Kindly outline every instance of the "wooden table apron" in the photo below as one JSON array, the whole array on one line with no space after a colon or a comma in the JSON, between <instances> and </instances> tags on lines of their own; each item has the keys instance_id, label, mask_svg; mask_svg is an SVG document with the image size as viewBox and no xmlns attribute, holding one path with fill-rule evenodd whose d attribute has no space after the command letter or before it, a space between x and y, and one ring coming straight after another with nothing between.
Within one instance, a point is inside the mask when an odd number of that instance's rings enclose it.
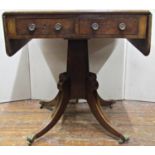
<instances>
[{"instance_id":1,"label":"wooden table apron","mask_svg":"<svg viewBox=\"0 0 155 155\"><path fill-rule=\"evenodd\" d=\"M57 95L53 100L49 102L41 101L41 108L45 108L53 110L51 122L43 129L37 133L32 136L27 138L29 146L33 143L35 139L39 138L51 129L55 125L62 115L70 99L86 99L89 105L92 112L101 125L108 131L118 139L120 143L127 142L129 138L123 135L113 128L104 114L102 106L111 106L115 101L106 101L101 98L97 93L97 89L99 85L96 79L96 74L89 72L88 51L88 39L93 38L127 38L142 54L147 55L150 53L151 31L151 13L148 11L117 11L113 12L7 12L3 14L4 31L7 55L11 56L15 54L15 53L32 39L35 38L63 38L68 40L68 45L67 68L66 72L60 74L59 78L58 87L59 91ZM55 109L52 107L55 106Z\"/></svg>"}]
</instances>

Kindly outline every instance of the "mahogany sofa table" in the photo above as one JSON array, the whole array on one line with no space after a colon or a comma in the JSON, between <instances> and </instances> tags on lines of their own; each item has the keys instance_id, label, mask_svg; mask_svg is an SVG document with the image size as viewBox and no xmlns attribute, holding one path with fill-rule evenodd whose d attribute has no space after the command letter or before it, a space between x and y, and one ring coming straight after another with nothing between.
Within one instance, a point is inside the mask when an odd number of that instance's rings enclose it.
<instances>
[{"instance_id":1,"label":"mahogany sofa table","mask_svg":"<svg viewBox=\"0 0 155 155\"><path fill-rule=\"evenodd\" d=\"M70 99L86 99L89 105L92 112L101 125L108 131L118 139L121 144L125 142L129 139L120 133L112 127L107 119L104 114L102 109L102 105L106 106L110 106L114 101L106 101L101 98L97 93L98 83L96 79L96 74L89 72L88 51L88 39L93 38L126 38L138 49L145 55L148 55L150 51L151 25L151 13L148 11L113 11L109 12L5 12L3 15L4 30L6 47L7 54L10 56L14 55L15 53L32 39L35 38L63 38L68 40L68 48L67 67L67 71L60 74L59 78L58 87L59 91L57 95L53 100L49 102L41 101L41 108L45 108L52 109L53 105L57 106L53 111L52 118L51 122L42 130L36 134L32 136L27 138L30 146L34 141L34 140L40 137L50 130L58 121L62 115Z\"/></svg>"}]
</instances>

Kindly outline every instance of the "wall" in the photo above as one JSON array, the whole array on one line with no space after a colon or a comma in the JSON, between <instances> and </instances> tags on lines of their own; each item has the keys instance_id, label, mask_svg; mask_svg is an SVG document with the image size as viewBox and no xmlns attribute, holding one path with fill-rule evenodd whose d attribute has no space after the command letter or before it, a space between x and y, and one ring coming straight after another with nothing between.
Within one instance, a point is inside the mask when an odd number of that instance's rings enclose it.
<instances>
[{"instance_id":1,"label":"wall","mask_svg":"<svg viewBox=\"0 0 155 155\"><path fill-rule=\"evenodd\" d=\"M151 51L149 56L145 57L134 47L128 42L127 43L127 48L126 54L127 52L126 63L126 67L125 90L125 99L134 100L150 101L155 102L155 58L155 34L155 10L152 10L153 19L152 24L152 36Z\"/></svg>"},{"instance_id":2,"label":"wall","mask_svg":"<svg viewBox=\"0 0 155 155\"><path fill-rule=\"evenodd\" d=\"M126 99L133 100L150 101L155 102L155 71L154 67L155 53L155 46L154 42L155 38L155 33L154 26L152 26L152 42L151 51L150 55L146 57L141 54L136 48L127 41L119 39L120 40L104 39L95 39L89 40L89 49L90 71L97 73L100 86L98 91L101 96L106 99ZM32 98L50 99L53 98L57 91L56 86L56 82L58 79L58 73L65 71L65 66L66 58L67 50L66 52L67 42L64 40L59 40L58 42L55 40L45 40L47 41L40 40L38 41L36 40L29 46L31 70L35 70L36 71L31 73L32 77ZM155 14L155 10L152 10L153 17L153 21L152 25L155 25L154 14ZM36 63L39 64L39 70L37 71ZM38 62L35 58L36 55L40 61ZM36 87L37 83L42 83L41 85ZM40 46L38 50L37 44Z\"/></svg>"},{"instance_id":3,"label":"wall","mask_svg":"<svg viewBox=\"0 0 155 155\"><path fill-rule=\"evenodd\" d=\"M6 54L4 44L4 39L3 35L2 22L0 18L0 83L1 87L0 92L0 102L4 102L16 100L29 99L29 98L36 99L45 99L49 100L55 96L57 92L56 82L58 81L58 77L59 73L65 71L66 67L67 45L67 41L59 39L57 40L53 39L53 40L48 39L44 40L39 39L37 40L32 40L30 43L14 56L10 58ZM155 69L154 71L155 46L154 42L155 38L155 31L153 26L152 44L150 56L145 57L136 49L128 42L122 39L115 40L113 39L93 39L89 40L89 51L90 71L97 73L100 86L98 91L101 96L106 99L124 99L148 101L155 102ZM153 16L153 25L155 25L155 21ZM155 14L155 9L152 13Z\"/></svg>"},{"instance_id":4,"label":"wall","mask_svg":"<svg viewBox=\"0 0 155 155\"><path fill-rule=\"evenodd\" d=\"M4 40L3 28L2 24L2 20L0 17L0 102L4 102L18 100L28 99L31 97L30 84L29 66L28 53L28 48L26 47L24 48L14 56L10 58L6 54ZM1 9L0 14L1 17L3 11Z\"/></svg>"},{"instance_id":5,"label":"wall","mask_svg":"<svg viewBox=\"0 0 155 155\"><path fill-rule=\"evenodd\" d=\"M38 39L40 40L33 40L29 45L30 64L31 76L31 91L33 99L44 99L49 100L56 95L57 91L56 83L58 80L59 73L66 71L67 51L67 41L62 39L56 39L49 40L51 39L44 40ZM117 40L113 39L91 39L88 43L89 49L90 71L97 73L100 86L98 91L101 96L106 99L122 99L123 89L123 70L124 64L123 66L124 48L124 40L120 39Z\"/></svg>"}]
</instances>

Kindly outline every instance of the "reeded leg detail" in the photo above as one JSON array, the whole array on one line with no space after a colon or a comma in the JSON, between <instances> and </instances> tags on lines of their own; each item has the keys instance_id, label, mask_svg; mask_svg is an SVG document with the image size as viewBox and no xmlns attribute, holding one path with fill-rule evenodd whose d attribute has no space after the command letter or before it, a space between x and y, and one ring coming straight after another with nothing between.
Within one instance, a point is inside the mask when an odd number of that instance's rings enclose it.
<instances>
[{"instance_id":1,"label":"reeded leg detail","mask_svg":"<svg viewBox=\"0 0 155 155\"><path fill-rule=\"evenodd\" d=\"M50 130L58 121L64 112L69 101L69 81L68 77L65 77L62 82L60 86L59 84L58 87L60 91L60 95L59 102L57 103L55 108L52 114L52 119L50 123L43 129L39 132L33 136L27 138L28 144L29 145L31 145L34 141L36 139L42 136Z\"/></svg>"},{"instance_id":2,"label":"reeded leg detail","mask_svg":"<svg viewBox=\"0 0 155 155\"><path fill-rule=\"evenodd\" d=\"M120 133L112 127L108 120L104 114L100 103L98 99L97 91L96 91L98 87L98 85L97 81L95 81L90 77L88 78L87 89L87 100L91 110L94 115L101 125L109 132L118 138L119 138L119 143L123 143L129 140L129 138L127 138Z\"/></svg>"}]
</instances>

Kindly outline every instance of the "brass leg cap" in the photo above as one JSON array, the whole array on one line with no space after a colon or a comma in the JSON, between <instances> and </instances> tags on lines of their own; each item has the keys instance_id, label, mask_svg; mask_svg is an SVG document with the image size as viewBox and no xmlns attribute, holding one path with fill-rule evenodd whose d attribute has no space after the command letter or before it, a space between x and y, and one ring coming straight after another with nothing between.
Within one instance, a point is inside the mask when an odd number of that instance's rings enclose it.
<instances>
[{"instance_id":1,"label":"brass leg cap","mask_svg":"<svg viewBox=\"0 0 155 155\"><path fill-rule=\"evenodd\" d=\"M124 136L124 137L118 140L119 144L122 144L129 141L129 137L128 136Z\"/></svg>"},{"instance_id":2,"label":"brass leg cap","mask_svg":"<svg viewBox=\"0 0 155 155\"><path fill-rule=\"evenodd\" d=\"M44 105L42 105L41 104L40 109L43 109L44 107Z\"/></svg>"},{"instance_id":3,"label":"brass leg cap","mask_svg":"<svg viewBox=\"0 0 155 155\"><path fill-rule=\"evenodd\" d=\"M109 108L112 109L112 104L111 105L110 103Z\"/></svg>"},{"instance_id":4,"label":"brass leg cap","mask_svg":"<svg viewBox=\"0 0 155 155\"><path fill-rule=\"evenodd\" d=\"M28 145L29 146L31 146L35 139L34 136L29 136L27 137Z\"/></svg>"},{"instance_id":5,"label":"brass leg cap","mask_svg":"<svg viewBox=\"0 0 155 155\"><path fill-rule=\"evenodd\" d=\"M39 105L40 103L40 109L43 109L44 107L44 101L40 101Z\"/></svg>"},{"instance_id":6,"label":"brass leg cap","mask_svg":"<svg viewBox=\"0 0 155 155\"><path fill-rule=\"evenodd\" d=\"M117 101L111 100L111 104L108 106L112 109L113 108L113 104L117 103L115 102Z\"/></svg>"}]
</instances>

